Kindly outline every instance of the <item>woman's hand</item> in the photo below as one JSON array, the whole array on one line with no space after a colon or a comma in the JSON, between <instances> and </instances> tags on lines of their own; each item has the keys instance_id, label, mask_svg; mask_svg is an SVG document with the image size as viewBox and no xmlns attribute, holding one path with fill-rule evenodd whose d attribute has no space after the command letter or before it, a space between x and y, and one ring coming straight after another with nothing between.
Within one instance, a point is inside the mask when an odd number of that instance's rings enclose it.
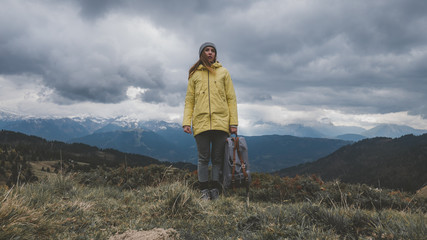
<instances>
[{"instance_id":1,"label":"woman's hand","mask_svg":"<svg viewBox=\"0 0 427 240\"><path fill-rule=\"evenodd\" d=\"M183 129L185 133L191 134L192 133L191 126L185 125L187 126L183 126Z\"/></svg>"},{"instance_id":2,"label":"woman's hand","mask_svg":"<svg viewBox=\"0 0 427 240\"><path fill-rule=\"evenodd\" d=\"M230 127L230 134L236 134L237 136L237 127Z\"/></svg>"}]
</instances>

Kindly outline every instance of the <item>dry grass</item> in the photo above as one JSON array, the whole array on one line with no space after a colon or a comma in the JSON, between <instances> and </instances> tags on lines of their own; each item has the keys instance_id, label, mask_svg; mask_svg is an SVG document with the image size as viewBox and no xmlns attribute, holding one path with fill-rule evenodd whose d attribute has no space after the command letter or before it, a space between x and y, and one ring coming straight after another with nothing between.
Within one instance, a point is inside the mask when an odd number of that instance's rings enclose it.
<instances>
[{"instance_id":1,"label":"dry grass","mask_svg":"<svg viewBox=\"0 0 427 240\"><path fill-rule=\"evenodd\" d=\"M424 186L424 187L418 190L416 194L418 196L423 198L427 198L427 186Z\"/></svg>"},{"instance_id":2,"label":"dry grass","mask_svg":"<svg viewBox=\"0 0 427 240\"><path fill-rule=\"evenodd\" d=\"M243 195L235 194L226 197L222 196L217 201L203 201L199 199L199 193L193 189L190 179L169 179L136 188L129 189L113 185L81 184L81 174L64 176L52 175L39 182L25 185L11 189L1 188L0 193L0 239L107 239L112 235L130 230L148 230L156 228L175 229L182 239L422 239L427 235L426 214L418 209L395 210L391 209L366 209L340 201L333 204L324 204L325 201L269 201L262 198L253 200L247 208Z\"/></svg>"},{"instance_id":3,"label":"dry grass","mask_svg":"<svg viewBox=\"0 0 427 240\"><path fill-rule=\"evenodd\" d=\"M56 224L49 219L43 208L36 208L32 207L27 198L23 198L19 193L21 189L12 189L4 193L2 201L0 205L0 224L1 228L0 235L0 239L29 239L46 238L55 231Z\"/></svg>"}]
</instances>

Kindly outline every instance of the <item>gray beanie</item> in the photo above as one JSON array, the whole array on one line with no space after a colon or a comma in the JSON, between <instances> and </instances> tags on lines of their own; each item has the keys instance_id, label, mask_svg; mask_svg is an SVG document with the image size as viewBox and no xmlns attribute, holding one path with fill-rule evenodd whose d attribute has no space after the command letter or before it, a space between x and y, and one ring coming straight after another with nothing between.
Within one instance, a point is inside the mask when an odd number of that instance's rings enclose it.
<instances>
[{"instance_id":1,"label":"gray beanie","mask_svg":"<svg viewBox=\"0 0 427 240\"><path fill-rule=\"evenodd\" d=\"M208 47L212 47L216 50L214 51L217 52L215 44L211 42L206 42L202 44L199 49L199 57L200 57L202 52L204 48L210 46Z\"/></svg>"}]
</instances>

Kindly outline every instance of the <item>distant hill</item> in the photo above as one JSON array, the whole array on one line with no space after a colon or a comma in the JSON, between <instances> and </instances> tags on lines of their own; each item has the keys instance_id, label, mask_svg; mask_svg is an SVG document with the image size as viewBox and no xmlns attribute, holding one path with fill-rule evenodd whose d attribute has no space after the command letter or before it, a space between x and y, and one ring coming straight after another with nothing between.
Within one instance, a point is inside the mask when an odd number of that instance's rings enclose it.
<instances>
[{"instance_id":1,"label":"distant hill","mask_svg":"<svg viewBox=\"0 0 427 240\"><path fill-rule=\"evenodd\" d=\"M281 170L276 173L281 176L291 176L307 174L317 174L324 180L340 179L344 182L353 183L365 183L374 186L401 189L408 191L415 191L427 182L427 134L419 136L409 135L394 139L388 138L378 138L366 139L353 144L343 147L331 154L314 162L299 165Z\"/></svg>"},{"instance_id":2,"label":"distant hill","mask_svg":"<svg viewBox=\"0 0 427 240\"><path fill-rule=\"evenodd\" d=\"M320 123L315 126L308 126L301 124L291 124L283 125L275 123L269 122L260 122L255 123L247 130L243 128L242 133L243 135L247 131L252 133L252 135L288 135L300 137L328 138L333 137L337 135L351 133L359 133L365 130L365 129L358 127L353 127L335 126L331 124L322 124Z\"/></svg>"},{"instance_id":3,"label":"distant hill","mask_svg":"<svg viewBox=\"0 0 427 240\"><path fill-rule=\"evenodd\" d=\"M251 168L253 171L270 172L307 162L311 162L327 155L346 145L351 144L351 142L342 140L318 138L306 138L290 136L272 135L265 136L248 136L246 139L248 145Z\"/></svg>"},{"instance_id":4,"label":"distant hill","mask_svg":"<svg viewBox=\"0 0 427 240\"><path fill-rule=\"evenodd\" d=\"M338 139L343 140L356 142L361 140L364 139L368 138L368 137L358 134L342 134L344 135L339 135L334 138Z\"/></svg>"},{"instance_id":5,"label":"distant hill","mask_svg":"<svg viewBox=\"0 0 427 240\"><path fill-rule=\"evenodd\" d=\"M196 161L196 154L193 148L192 152L189 145L178 144L172 139L164 137L152 131L137 129L135 130L119 130L108 132L99 132L79 138L73 139L69 142L82 143L98 147L103 149L108 148L119 150L123 152L140 154L148 156L164 161L169 161L173 162L184 161L189 162L189 160ZM191 140L194 142L192 136L186 136ZM181 130L181 135L185 137L185 136Z\"/></svg>"},{"instance_id":6,"label":"distant hill","mask_svg":"<svg viewBox=\"0 0 427 240\"><path fill-rule=\"evenodd\" d=\"M99 129L91 135L76 139L72 139L68 142L82 142L103 148L107 144L112 147L126 152L130 152L148 155L162 160L173 161L197 162L197 151L194 136L184 133L181 126L176 123L170 123L163 121L156 121L139 122L133 122L125 124L121 121L114 121ZM140 133L138 134L134 134L134 143L128 142L131 146L127 146L122 142L117 142L114 135L123 134L122 132L129 134L129 132ZM102 140L100 132L110 137ZM150 145L149 150L143 145ZM107 143L108 139L112 139ZM93 139L90 141L87 139Z\"/></svg>"},{"instance_id":7,"label":"distant hill","mask_svg":"<svg viewBox=\"0 0 427 240\"><path fill-rule=\"evenodd\" d=\"M190 135L184 134L180 128L173 130L157 130L156 132L144 130L114 131L114 132L97 133L77 139L73 139L72 142L79 142L103 148L113 148L125 152L136 153L151 156L157 159L174 162L177 161L189 162L197 165L197 150L194 138ZM268 172L287 167L297 165L301 163L314 161L331 153L343 146L352 143L347 141L332 139L310 138L304 138L289 136L270 135L272 136L258 136L246 137L250 156L251 170L259 172Z\"/></svg>"}]
</instances>

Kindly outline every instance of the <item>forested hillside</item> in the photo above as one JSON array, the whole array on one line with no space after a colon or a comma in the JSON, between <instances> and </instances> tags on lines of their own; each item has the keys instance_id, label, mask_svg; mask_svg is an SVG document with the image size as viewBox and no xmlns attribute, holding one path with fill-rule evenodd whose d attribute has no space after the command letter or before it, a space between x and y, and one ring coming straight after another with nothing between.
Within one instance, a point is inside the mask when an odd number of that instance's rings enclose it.
<instances>
[{"instance_id":1,"label":"forested hillside","mask_svg":"<svg viewBox=\"0 0 427 240\"><path fill-rule=\"evenodd\" d=\"M63 172L73 171L87 171L101 166L108 167L117 167L121 165L132 166L146 166L151 164L170 165L180 168L186 168L191 170L195 170L195 165L178 162L176 163L162 162L156 159L142 155L125 153L112 149L101 149L83 144L71 144L55 141L50 141L37 137L9 131L0 131L0 183L11 185L17 181L19 176L20 180L25 181L31 181L37 179L31 166L30 162L38 162L51 161L50 167L42 170L47 171L52 171L57 172L62 169Z\"/></svg>"},{"instance_id":2,"label":"forested hillside","mask_svg":"<svg viewBox=\"0 0 427 240\"><path fill-rule=\"evenodd\" d=\"M397 139L385 138L378 138L366 139L356 143L344 147L326 157L322 158L317 161L300 165L282 170L277 173L281 176L292 176L306 174L315 174L320 176L324 180L340 179L345 182L352 183L365 183L373 186L400 189L407 191L415 191L427 183L427 134L419 136L407 135Z\"/></svg>"}]
</instances>

